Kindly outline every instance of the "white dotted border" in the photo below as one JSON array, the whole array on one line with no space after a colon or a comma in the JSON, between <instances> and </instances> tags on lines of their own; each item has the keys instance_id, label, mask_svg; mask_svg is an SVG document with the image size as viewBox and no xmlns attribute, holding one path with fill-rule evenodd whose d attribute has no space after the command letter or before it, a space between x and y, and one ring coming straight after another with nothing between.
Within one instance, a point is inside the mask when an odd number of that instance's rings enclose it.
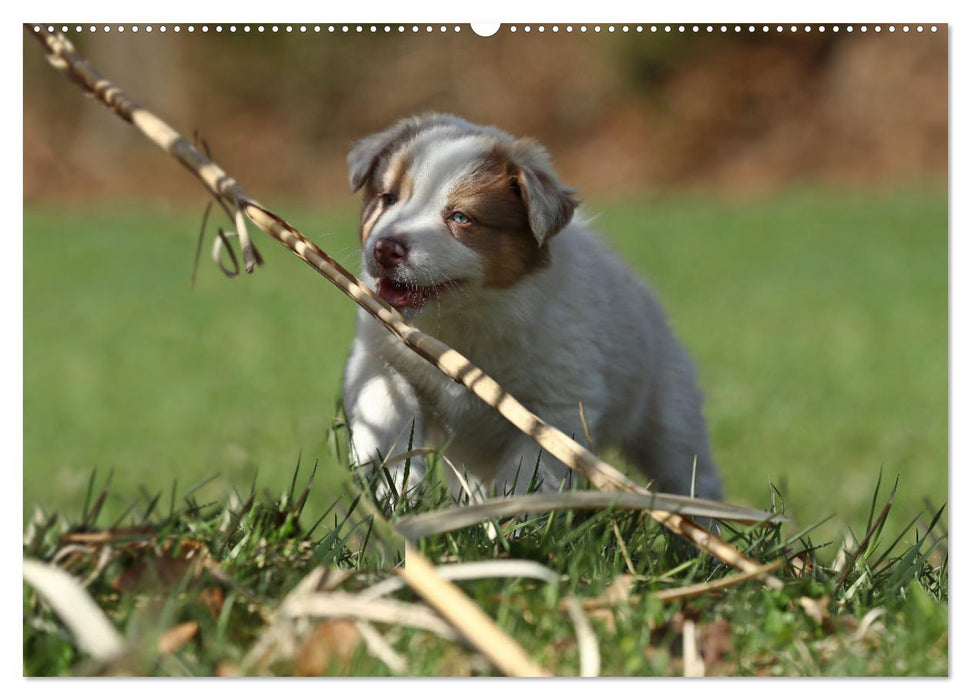
<instances>
[{"instance_id":1,"label":"white dotted border","mask_svg":"<svg viewBox=\"0 0 971 700\"><path fill-rule=\"evenodd\" d=\"M938 25L801 25L783 24L743 25L608 25L536 25L508 25L500 28L511 33L531 33L534 29L538 33L572 33L576 31L583 33L647 32L654 33L716 33L769 33L773 31L777 33L844 32L879 33L884 32L923 33L926 29L933 33L938 31ZM137 33L198 32L261 33L339 33L432 33L463 32L463 27L456 25L210 25L91 25L46 25L47 32L59 31L65 34L72 32ZM34 25L34 30L39 32L42 25Z\"/></svg>"},{"instance_id":2,"label":"white dotted border","mask_svg":"<svg viewBox=\"0 0 971 700\"><path fill-rule=\"evenodd\" d=\"M34 24L33 31L40 31L43 26L50 33L57 31L66 34L71 32L78 33L112 33L154 33L208 32L249 33L320 33L325 31L329 33L390 33L395 31L399 33L437 32L442 33L452 32L459 33L464 29L458 25L306 25L93 25L44 25Z\"/></svg>"}]
</instances>

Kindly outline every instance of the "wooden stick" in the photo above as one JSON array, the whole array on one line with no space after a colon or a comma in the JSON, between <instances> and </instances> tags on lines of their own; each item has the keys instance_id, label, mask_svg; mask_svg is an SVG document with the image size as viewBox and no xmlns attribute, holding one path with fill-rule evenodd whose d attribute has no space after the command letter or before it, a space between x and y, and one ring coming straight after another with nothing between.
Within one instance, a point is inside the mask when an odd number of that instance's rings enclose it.
<instances>
[{"instance_id":1,"label":"wooden stick","mask_svg":"<svg viewBox=\"0 0 971 700\"><path fill-rule=\"evenodd\" d=\"M439 576L430 562L414 548L406 544L406 565L396 570L399 576L434 608L498 668L506 675L535 677L552 675L530 660L521 645L503 632L454 584Z\"/></svg>"}]
</instances>

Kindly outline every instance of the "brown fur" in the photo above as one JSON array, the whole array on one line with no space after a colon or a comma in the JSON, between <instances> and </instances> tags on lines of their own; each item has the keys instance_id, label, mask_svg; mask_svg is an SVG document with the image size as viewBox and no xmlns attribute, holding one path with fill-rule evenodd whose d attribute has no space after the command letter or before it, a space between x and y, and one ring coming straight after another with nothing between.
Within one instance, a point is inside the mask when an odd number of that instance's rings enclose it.
<instances>
[{"instance_id":1,"label":"brown fur","mask_svg":"<svg viewBox=\"0 0 971 700\"><path fill-rule=\"evenodd\" d=\"M380 196L388 192L394 194L400 199L405 199L410 196L412 185L408 172L411 162L408 151L394 155L382 167L378 167L367 180L364 186L361 219L359 232L361 242L366 241L373 228L383 213L383 205ZM390 178L390 186L384 190L382 183Z\"/></svg>"},{"instance_id":2,"label":"brown fur","mask_svg":"<svg viewBox=\"0 0 971 700\"><path fill-rule=\"evenodd\" d=\"M461 242L479 253L486 262L486 287L506 288L514 284L526 275L549 264L549 252L546 246L539 245L531 229L526 205L515 184L518 170L501 148L497 147L468 178L454 189L450 196L448 211L442 213L446 217L455 211L464 212L472 221L464 226L449 222L452 234Z\"/></svg>"}]
</instances>

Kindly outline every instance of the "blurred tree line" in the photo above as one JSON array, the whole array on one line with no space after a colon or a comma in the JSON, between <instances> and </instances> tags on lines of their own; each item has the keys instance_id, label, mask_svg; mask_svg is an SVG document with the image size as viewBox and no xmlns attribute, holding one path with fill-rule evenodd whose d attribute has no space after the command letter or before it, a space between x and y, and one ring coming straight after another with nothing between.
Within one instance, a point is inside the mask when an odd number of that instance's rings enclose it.
<instances>
[{"instance_id":1,"label":"blurred tree line","mask_svg":"<svg viewBox=\"0 0 971 700\"><path fill-rule=\"evenodd\" d=\"M564 179L586 194L602 195L695 187L745 194L805 183L869 186L918 181L947 181L947 30L911 34L825 32L712 34L511 32L505 27L494 37L481 38L464 26L461 32L376 32L312 32L203 32L74 33L68 35L99 70L186 135L198 132L209 144L217 160L253 192L328 201L347 197L344 157L351 142L400 118L424 110L448 111L544 141ZM26 199L198 194L198 186L121 122L88 99L48 66L32 39L24 37L24 192Z\"/></svg>"}]
</instances>

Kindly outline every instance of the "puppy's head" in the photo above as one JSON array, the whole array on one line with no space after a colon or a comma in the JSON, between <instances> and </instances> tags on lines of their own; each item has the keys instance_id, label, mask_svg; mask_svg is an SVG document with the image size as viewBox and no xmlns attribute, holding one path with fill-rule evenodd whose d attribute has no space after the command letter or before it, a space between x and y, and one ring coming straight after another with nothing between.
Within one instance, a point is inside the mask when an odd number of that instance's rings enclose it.
<instances>
[{"instance_id":1,"label":"puppy's head","mask_svg":"<svg viewBox=\"0 0 971 700\"><path fill-rule=\"evenodd\" d=\"M450 289L460 286L471 294L482 288L505 289L549 263L548 241L571 221L577 202L559 181L542 146L528 139L517 140L496 128L477 126L452 115L435 114L403 120L385 131L367 137L356 144L348 156L351 189L364 191L360 230L365 271L373 278L376 291L397 309L414 315L433 299L452 304Z\"/></svg>"}]
</instances>

